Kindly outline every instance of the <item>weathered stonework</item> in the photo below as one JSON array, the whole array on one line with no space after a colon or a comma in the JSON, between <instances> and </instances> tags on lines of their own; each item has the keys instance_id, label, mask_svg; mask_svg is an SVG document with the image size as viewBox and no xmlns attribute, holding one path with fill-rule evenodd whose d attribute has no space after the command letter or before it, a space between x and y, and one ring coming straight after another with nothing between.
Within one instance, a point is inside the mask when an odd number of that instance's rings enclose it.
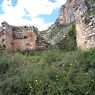
<instances>
[{"instance_id":1,"label":"weathered stonework","mask_svg":"<svg viewBox=\"0 0 95 95\"><path fill-rule=\"evenodd\" d=\"M38 32L37 28L36 28L33 26L24 26L20 27L14 26L9 25L7 22L3 22L2 25L2 27L0 29L0 43L3 49L9 52L12 51L20 50L21 51L29 50L39 48L45 48L46 44L44 39L36 32Z\"/></svg>"}]
</instances>

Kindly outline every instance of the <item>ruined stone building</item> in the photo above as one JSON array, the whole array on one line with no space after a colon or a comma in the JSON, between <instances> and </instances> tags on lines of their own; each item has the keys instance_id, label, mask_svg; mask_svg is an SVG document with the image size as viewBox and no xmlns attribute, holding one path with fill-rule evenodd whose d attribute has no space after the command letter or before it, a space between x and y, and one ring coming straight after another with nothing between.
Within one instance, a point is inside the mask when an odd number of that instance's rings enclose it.
<instances>
[{"instance_id":1,"label":"ruined stone building","mask_svg":"<svg viewBox=\"0 0 95 95\"><path fill-rule=\"evenodd\" d=\"M40 49L45 48L46 44L45 40L38 34L38 29L33 26L22 26L20 27L16 26L12 26L8 24L8 23L4 21L2 24L2 26L0 28L0 44L2 48L3 49L9 52L11 51L15 51L17 50L22 51L34 49L38 48L36 49L42 48Z\"/></svg>"}]
</instances>

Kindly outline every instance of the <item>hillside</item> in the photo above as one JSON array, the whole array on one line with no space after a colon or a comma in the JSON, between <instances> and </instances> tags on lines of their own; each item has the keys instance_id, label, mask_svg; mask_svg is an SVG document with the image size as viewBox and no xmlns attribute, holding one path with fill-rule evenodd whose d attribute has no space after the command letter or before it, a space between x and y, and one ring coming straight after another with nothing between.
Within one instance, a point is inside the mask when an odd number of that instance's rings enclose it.
<instances>
[{"instance_id":1,"label":"hillside","mask_svg":"<svg viewBox=\"0 0 95 95\"><path fill-rule=\"evenodd\" d=\"M95 1L93 0L67 0L66 4L61 8L59 16L55 23L50 27L49 28L49 29L44 32L41 32L42 35L46 40L47 41L53 45L55 45L61 41L64 41L65 38L69 38L65 36L71 29L73 25L74 24L76 28L75 27L76 35L76 40L75 38L77 45L77 47L81 49L87 49L95 46L95 11L94 13L95 7Z\"/></svg>"}]
</instances>

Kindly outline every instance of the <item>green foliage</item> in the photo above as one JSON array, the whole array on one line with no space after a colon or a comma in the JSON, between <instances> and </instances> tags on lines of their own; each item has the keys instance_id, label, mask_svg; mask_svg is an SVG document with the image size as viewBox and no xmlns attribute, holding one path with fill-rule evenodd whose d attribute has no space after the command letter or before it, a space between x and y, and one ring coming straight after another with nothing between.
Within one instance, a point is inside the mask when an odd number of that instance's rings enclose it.
<instances>
[{"instance_id":1,"label":"green foliage","mask_svg":"<svg viewBox=\"0 0 95 95\"><path fill-rule=\"evenodd\" d=\"M93 3L95 3L95 1L93 0L86 0L84 1L87 8L87 12L88 16L95 15L95 6L94 8Z\"/></svg>"},{"instance_id":2,"label":"green foliage","mask_svg":"<svg viewBox=\"0 0 95 95\"><path fill-rule=\"evenodd\" d=\"M90 5L88 0L85 0L85 4L87 7L87 12L90 16L91 12L90 9L91 11L91 5Z\"/></svg>"},{"instance_id":3,"label":"green foliage","mask_svg":"<svg viewBox=\"0 0 95 95\"><path fill-rule=\"evenodd\" d=\"M76 50L77 46L76 41L76 29L74 24L73 24L70 30L67 32L66 37L57 44L60 50L67 51L72 51Z\"/></svg>"},{"instance_id":4,"label":"green foliage","mask_svg":"<svg viewBox=\"0 0 95 95\"><path fill-rule=\"evenodd\" d=\"M49 35L49 39L52 39L55 35L56 37L57 32L58 34L58 29L55 25L51 30L51 31Z\"/></svg>"},{"instance_id":5,"label":"green foliage","mask_svg":"<svg viewBox=\"0 0 95 95\"><path fill-rule=\"evenodd\" d=\"M95 14L95 6L92 5L95 3L95 1L93 0L86 0L84 1L87 8L85 21L86 24L89 24L91 19Z\"/></svg>"},{"instance_id":6,"label":"green foliage","mask_svg":"<svg viewBox=\"0 0 95 95\"><path fill-rule=\"evenodd\" d=\"M0 72L0 94L3 95L94 95L95 93L95 49L91 49L87 51L79 51L65 52L61 52L57 50L53 50L43 51L40 54L36 51L34 55L22 54L18 52L13 54L7 54L0 57L0 69L1 67L3 72L5 69L4 75L3 73L2 77Z\"/></svg>"},{"instance_id":7,"label":"green foliage","mask_svg":"<svg viewBox=\"0 0 95 95\"><path fill-rule=\"evenodd\" d=\"M42 52L41 63L48 63L49 65L54 62L61 61L62 60L61 57L60 53L57 51L51 50L53 51L47 50L49 51L44 51L43 54Z\"/></svg>"},{"instance_id":8,"label":"green foliage","mask_svg":"<svg viewBox=\"0 0 95 95\"><path fill-rule=\"evenodd\" d=\"M2 46L0 44L0 56L2 56L3 50Z\"/></svg>"},{"instance_id":9,"label":"green foliage","mask_svg":"<svg viewBox=\"0 0 95 95\"><path fill-rule=\"evenodd\" d=\"M8 70L9 66L9 64L5 61L7 60L2 60L4 61L0 61L0 74L2 74L6 72Z\"/></svg>"},{"instance_id":10,"label":"green foliage","mask_svg":"<svg viewBox=\"0 0 95 95\"><path fill-rule=\"evenodd\" d=\"M68 26L64 24L57 24L57 26L56 27L61 30L65 29L63 28L66 27Z\"/></svg>"}]
</instances>

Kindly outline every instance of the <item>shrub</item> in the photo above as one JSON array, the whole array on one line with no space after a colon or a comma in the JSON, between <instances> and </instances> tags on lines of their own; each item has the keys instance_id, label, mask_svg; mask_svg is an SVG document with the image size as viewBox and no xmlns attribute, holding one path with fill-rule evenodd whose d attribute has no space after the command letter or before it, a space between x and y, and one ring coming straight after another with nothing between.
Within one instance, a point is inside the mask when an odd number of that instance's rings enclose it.
<instances>
[{"instance_id":1,"label":"shrub","mask_svg":"<svg viewBox=\"0 0 95 95\"><path fill-rule=\"evenodd\" d=\"M13 54L10 55L10 57L6 57L8 58L8 60L12 57L14 58L11 60L17 60L16 62L20 62L16 65L15 69L16 73L9 74L10 72L6 72L6 76L2 76L4 77L3 83L4 83L1 88L2 92L2 95L59 95L94 95L95 93L95 49L92 49L88 51L81 51L63 52L64 53L57 51L54 50L50 51L50 50L42 52L39 58L39 62L38 60L37 63L33 64L32 63L28 63L29 59L30 59L33 57L37 57L37 55L33 56L34 55L30 56L23 55L19 53ZM9 69L9 71L13 70L10 68L15 66L14 65L14 64L11 64L11 66ZM16 61L8 61L11 62L15 62ZM37 58L33 58L35 59ZM18 59L19 58L21 59ZM23 60L25 61L22 61Z\"/></svg>"},{"instance_id":2,"label":"shrub","mask_svg":"<svg viewBox=\"0 0 95 95\"><path fill-rule=\"evenodd\" d=\"M67 32L66 37L57 44L60 50L65 51L73 51L77 49L76 38L76 29L74 24L73 23L71 29Z\"/></svg>"},{"instance_id":3,"label":"shrub","mask_svg":"<svg viewBox=\"0 0 95 95\"><path fill-rule=\"evenodd\" d=\"M50 50L52 51L47 50L49 51L45 51L42 53L41 60L42 63L46 63L50 64L54 62L61 61L62 59L59 52L58 51Z\"/></svg>"},{"instance_id":4,"label":"shrub","mask_svg":"<svg viewBox=\"0 0 95 95\"><path fill-rule=\"evenodd\" d=\"M4 74L9 68L9 64L5 61L3 59L3 62L0 62L0 74Z\"/></svg>"}]
</instances>

